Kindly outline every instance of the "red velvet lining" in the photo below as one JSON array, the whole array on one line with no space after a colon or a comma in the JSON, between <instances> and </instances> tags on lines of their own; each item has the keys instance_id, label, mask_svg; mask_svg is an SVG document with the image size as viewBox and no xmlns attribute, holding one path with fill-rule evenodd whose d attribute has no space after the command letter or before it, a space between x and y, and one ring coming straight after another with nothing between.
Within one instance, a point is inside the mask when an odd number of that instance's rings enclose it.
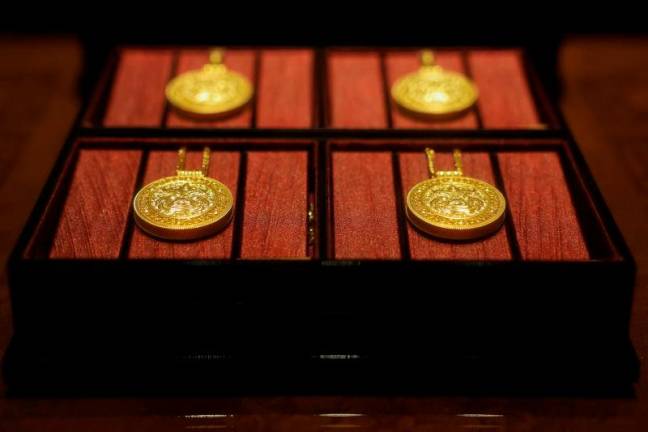
<instances>
[{"instance_id":1,"label":"red velvet lining","mask_svg":"<svg viewBox=\"0 0 648 432\"><path fill-rule=\"evenodd\" d=\"M520 50L478 50L467 52L471 72L480 92L478 106L484 128L535 128L542 127L528 84ZM311 50L286 50L264 50L260 52L260 72L257 91L257 126L264 128L312 128L313 108L313 85L312 80L313 54ZM341 128L387 128L387 119L385 93L379 53L372 51L332 51L327 60L331 126ZM165 106L164 88L171 77L173 58L171 50L124 49L121 55L104 119L104 126L159 126L164 114ZM475 110L449 120L421 120L402 112L389 100L393 128L474 128L478 126ZM252 127L252 107L248 106L241 111L223 119L205 121L192 119L170 110L165 124L170 127ZM387 52L385 59L388 87L399 77L416 69L419 64L416 51ZM226 52L226 64L232 69L244 74L254 83L255 50L231 50ZM208 60L208 50L183 50L179 53L176 75L188 70L202 67ZM443 67L466 73L460 52L454 51L438 51L437 60Z\"/></svg>"},{"instance_id":2,"label":"red velvet lining","mask_svg":"<svg viewBox=\"0 0 648 432\"><path fill-rule=\"evenodd\" d=\"M196 120L183 115L170 108L167 120L166 125L170 127L212 127L216 128L227 127L243 128L251 126L252 110L252 102L241 110L231 115L221 119L213 120ZM225 52L225 64L232 70L240 73L244 75L254 84L254 72L255 52L251 50L230 50ZM199 69L209 61L209 50L183 50L179 53L176 74L177 75L190 70Z\"/></svg>"},{"instance_id":3,"label":"red velvet lining","mask_svg":"<svg viewBox=\"0 0 648 432\"><path fill-rule=\"evenodd\" d=\"M328 57L328 74L331 126L339 128L383 128L387 127L380 58L377 52L348 52L341 51L331 53Z\"/></svg>"},{"instance_id":4,"label":"red velvet lining","mask_svg":"<svg viewBox=\"0 0 648 432\"><path fill-rule=\"evenodd\" d=\"M257 105L257 127L264 128L308 128L312 126L313 112L313 50L262 50L261 55L260 72Z\"/></svg>"},{"instance_id":5,"label":"red velvet lining","mask_svg":"<svg viewBox=\"0 0 648 432\"><path fill-rule=\"evenodd\" d=\"M394 101L390 100L392 120L394 128L409 128L413 129L426 128L433 129L456 128L468 128L472 129L478 126L476 115L474 111L468 111L450 119L441 120L425 119L417 118L409 114L402 112ZM390 88L400 78L405 75L416 71L420 66L419 52L391 52L386 55L385 61L386 65L387 78ZM460 52L452 51L439 51L435 53L435 57L438 64L447 69L465 74L466 73Z\"/></svg>"},{"instance_id":6,"label":"red velvet lining","mask_svg":"<svg viewBox=\"0 0 648 432\"><path fill-rule=\"evenodd\" d=\"M478 241L461 243L440 241L421 233L408 223L408 236L411 259L445 259L468 260L505 260L512 259L505 227L503 227L494 235ZM406 199L408 191L417 183L430 177L427 168L427 158L423 152L417 153L400 153L400 162L404 200ZM479 153L465 152L462 157L464 173L468 176L480 179L495 184L488 153ZM448 153L437 153L436 160L436 167L440 170L454 170L452 154Z\"/></svg>"},{"instance_id":7,"label":"red velvet lining","mask_svg":"<svg viewBox=\"0 0 648 432\"><path fill-rule=\"evenodd\" d=\"M111 93L103 121L104 126L112 127L129 126L133 127L140 126L147 127L160 126L162 115L165 105L165 98L164 89L170 77L173 57L171 50L127 49L122 51L117 68Z\"/></svg>"},{"instance_id":8,"label":"red velvet lining","mask_svg":"<svg viewBox=\"0 0 648 432\"><path fill-rule=\"evenodd\" d=\"M498 154L499 161L522 258L528 260L587 260L589 256L566 183L558 156L555 152L511 152Z\"/></svg>"},{"instance_id":9,"label":"red velvet lining","mask_svg":"<svg viewBox=\"0 0 648 432\"><path fill-rule=\"evenodd\" d=\"M180 259L223 259L230 258L232 247L233 222L227 228L213 236L201 240L186 242L169 242L156 239L146 234L137 227L134 229L129 252L129 258L157 258ZM239 152L226 152L218 151L212 152L209 170L209 175L225 184L236 198L239 161L240 156ZM177 156L177 151L152 151L149 156L143 182L144 185L163 177L174 175L176 170ZM187 152L186 169L200 169L202 152L198 151Z\"/></svg>"},{"instance_id":10,"label":"red velvet lining","mask_svg":"<svg viewBox=\"0 0 648 432\"><path fill-rule=\"evenodd\" d=\"M481 115L483 128L535 128L542 127L528 84L520 50L478 50L468 52L470 71L478 87L480 94L477 106ZM337 51L329 54L328 62L331 126L343 128L386 128L385 96L379 53L370 51ZM478 122L475 110L471 110L457 117L445 120L424 120L400 111L393 101L389 101L393 128L427 128L431 129L454 128L478 128ZM410 51L388 52L385 57L386 77L389 87L400 77L419 68L418 52ZM460 51L438 51L437 58L438 63L451 70L466 73Z\"/></svg>"},{"instance_id":11,"label":"red velvet lining","mask_svg":"<svg viewBox=\"0 0 648 432\"><path fill-rule=\"evenodd\" d=\"M333 152L332 157L334 228L335 259L397 259L401 257L394 190L391 152L341 152Z\"/></svg>"},{"instance_id":12,"label":"red velvet lining","mask_svg":"<svg viewBox=\"0 0 648 432\"><path fill-rule=\"evenodd\" d=\"M307 206L308 153L304 151L293 152L269 151L250 151L248 155L241 253L242 258L255 259L272 258L276 259L287 258L306 258Z\"/></svg>"},{"instance_id":13,"label":"red velvet lining","mask_svg":"<svg viewBox=\"0 0 648 432\"><path fill-rule=\"evenodd\" d=\"M137 150L81 149L73 176L53 239L50 258L95 258L114 259L119 257L142 151ZM521 255L524 260L587 260L589 255L557 153L548 152L502 152L497 155ZM332 156L334 232L335 259L397 259L401 257L396 206L405 204L395 202L391 152L371 152L335 151ZM248 155L241 252L241 258L306 258L306 225L308 152L250 151ZM446 243L429 238L408 226L407 232L412 259L511 259L505 229L482 241L467 243ZM227 258L231 256L233 226L206 240L188 243L169 243L151 239L135 228L129 252L131 258ZM236 195L239 153L218 151L213 154L210 175L226 183ZM425 158L422 153L408 152L399 155L404 197L413 184L427 177ZM176 159L176 151L152 151L149 156L144 183L174 173ZM487 153L465 152L464 167L466 174L494 183ZM450 170L452 163L449 153L438 153L437 167ZM188 167L199 166L200 152L191 151L188 158Z\"/></svg>"},{"instance_id":14,"label":"red velvet lining","mask_svg":"<svg viewBox=\"0 0 648 432\"><path fill-rule=\"evenodd\" d=\"M540 127L539 119L526 77L520 51L514 50L493 50L491 51L469 51L469 62L473 77L480 91L478 103L484 128L536 128Z\"/></svg>"},{"instance_id":15,"label":"red velvet lining","mask_svg":"<svg viewBox=\"0 0 648 432\"><path fill-rule=\"evenodd\" d=\"M50 258L92 258L115 259L119 257L122 239L127 222L131 198L134 191L137 173L142 151L134 150L106 150L84 149L80 151L77 165L55 235L50 253Z\"/></svg>"}]
</instances>

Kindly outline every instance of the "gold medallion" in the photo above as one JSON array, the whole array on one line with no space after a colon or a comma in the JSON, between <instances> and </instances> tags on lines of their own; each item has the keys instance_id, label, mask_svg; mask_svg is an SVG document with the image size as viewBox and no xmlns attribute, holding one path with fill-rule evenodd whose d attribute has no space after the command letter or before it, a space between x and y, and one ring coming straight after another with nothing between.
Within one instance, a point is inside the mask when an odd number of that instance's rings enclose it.
<instances>
[{"instance_id":1,"label":"gold medallion","mask_svg":"<svg viewBox=\"0 0 648 432\"><path fill-rule=\"evenodd\" d=\"M399 106L409 112L420 115L429 116L449 116L465 111L475 103L478 97L478 91L474 83L462 74L449 71L436 64L432 51L426 50L421 53L421 66L418 71L406 75L394 83L391 90L392 97Z\"/></svg>"},{"instance_id":2,"label":"gold medallion","mask_svg":"<svg viewBox=\"0 0 648 432\"><path fill-rule=\"evenodd\" d=\"M200 238L216 233L228 225L232 218L233 210L233 197L229 188L222 183L207 176L210 153L208 148L204 149L201 171L189 171L185 169L186 148L179 149L179 157L176 175L159 179L144 186L136 195L133 203L135 221L141 229L153 236L169 240L187 240Z\"/></svg>"},{"instance_id":3,"label":"gold medallion","mask_svg":"<svg viewBox=\"0 0 648 432\"><path fill-rule=\"evenodd\" d=\"M408 193L406 200L406 211L408 219L415 227L424 232L440 238L454 240L469 240L479 238L494 233L503 225L506 206L506 200L500 191L492 185L484 181L463 175L460 150L455 150L453 154L455 165L455 171L436 171L434 167L434 152L429 149L425 149L428 159L428 166L431 178L416 184Z\"/></svg>"},{"instance_id":4,"label":"gold medallion","mask_svg":"<svg viewBox=\"0 0 648 432\"><path fill-rule=\"evenodd\" d=\"M229 70L223 62L223 50L215 50L210 53L210 63L204 65L202 69L194 70L184 73L172 79L166 86L166 97L170 104L180 111L190 116L202 118L213 118L227 115L240 109L250 101L253 93L253 87L247 78L240 74Z\"/></svg>"}]
</instances>

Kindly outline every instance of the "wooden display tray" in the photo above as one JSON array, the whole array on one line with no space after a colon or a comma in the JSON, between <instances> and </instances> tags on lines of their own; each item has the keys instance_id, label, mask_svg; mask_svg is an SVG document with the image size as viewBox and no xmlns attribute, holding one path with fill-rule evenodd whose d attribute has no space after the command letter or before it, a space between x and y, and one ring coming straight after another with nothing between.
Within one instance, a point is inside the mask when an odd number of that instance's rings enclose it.
<instances>
[{"instance_id":1,"label":"wooden display tray","mask_svg":"<svg viewBox=\"0 0 648 432\"><path fill-rule=\"evenodd\" d=\"M395 111L382 126L339 121L362 111L319 98L303 106L314 121L309 128L219 127L106 126L95 122L106 117L107 90L125 78L105 81L70 137L11 258L9 268L15 335L6 365L7 381L15 388L96 387L137 383L153 389L163 375L172 388L218 382L222 388L237 388L241 383L265 385L312 383L372 387L376 374L392 374L384 386L417 383L427 388L437 382L496 380L516 382L633 382L639 371L627 334L636 266L575 144L549 104L534 96L532 110L547 128L488 128L485 118L503 118L501 106L484 104L462 117L479 119L475 128L421 129L411 124L400 130ZM152 179L172 175L179 146L189 147L188 166L197 165L202 147L212 148L210 175L224 182L236 196L233 224L215 236L195 242L171 243L148 238L133 222L131 204L135 191ZM440 242L413 229L405 217L403 197L412 185L427 177L424 147L436 149L440 169L449 168L451 150L462 149L466 174L495 184L508 198L505 226L493 236L473 243ZM372 74L364 59L378 59L378 76L388 77L394 60L411 65L414 50L321 50L255 49L249 52L275 56L313 60L313 95L347 93L352 86L326 85L322 68L340 68L339 59L359 77ZM460 58L488 60L520 51L460 49ZM266 77L255 75L259 92L248 119L258 121ZM164 53L205 51L125 48L120 51L155 57ZM439 53L440 61L455 58L452 51ZM489 71L506 69L491 63ZM167 122L172 114L162 107Z\"/></svg>"}]
</instances>

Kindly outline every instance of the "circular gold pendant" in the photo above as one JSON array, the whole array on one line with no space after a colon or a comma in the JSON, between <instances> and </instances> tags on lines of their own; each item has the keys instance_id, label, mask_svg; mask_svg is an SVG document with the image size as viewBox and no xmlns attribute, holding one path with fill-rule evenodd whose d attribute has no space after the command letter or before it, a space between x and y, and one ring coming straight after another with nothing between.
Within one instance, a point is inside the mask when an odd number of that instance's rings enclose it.
<instances>
[{"instance_id":1,"label":"circular gold pendant","mask_svg":"<svg viewBox=\"0 0 648 432\"><path fill-rule=\"evenodd\" d=\"M169 103L182 112L194 117L211 118L224 116L243 108L250 100L253 93L253 87L247 78L240 74L229 70L224 64L220 63L223 54L217 53L212 53L212 63L204 65L202 69L186 72L172 79L166 86L166 96Z\"/></svg>"},{"instance_id":2,"label":"circular gold pendant","mask_svg":"<svg viewBox=\"0 0 648 432\"><path fill-rule=\"evenodd\" d=\"M421 69L415 72L404 76L394 83L391 90L392 97L399 106L408 111L416 114L432 116L448 116L465 111L475 103L478 97L478 90L471 80L461 74L448 71L437 65L433 65L433 58L427 58L432 54L424 51Z\"/></svg>"},{"instance_id":3,"label":"circular gold pendant","mask_svg":"<svg viewBox=\"0 0 648 432\"><path fill-rule=\"evenodd\" d=\"M134 199L134 213L137 224L146 232L154 236L171 240L186 240L204 237L217 232L222 229L231 221L233 212L233 198L230 190L223 184L215 179L204 176L198 172L187 172L189 173L160 179L147 185L137 193Z\"/></svg>"},{"instance_id":4,"label":"circular gold pendant","mask_svg":"<svg viewBox=\"0 0 648 432\"><path fill-rule=\"evenodd\" d=\"M481 180L462 176L438 176L418 183L410 190L407 196L407 215L412 224L422 231L437 237L454 240L467 240L486 236L498 230L503 223L506 205L505 198L497 188Z\"/></svg>"}]
</instances>

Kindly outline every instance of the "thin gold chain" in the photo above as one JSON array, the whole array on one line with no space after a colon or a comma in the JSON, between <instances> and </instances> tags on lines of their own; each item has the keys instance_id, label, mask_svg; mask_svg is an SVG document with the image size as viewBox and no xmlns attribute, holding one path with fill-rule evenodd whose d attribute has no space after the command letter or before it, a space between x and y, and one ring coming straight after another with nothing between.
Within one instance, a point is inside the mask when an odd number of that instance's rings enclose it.
<instances>
[{"instance_id":1,"label":"thin gold chain","mask_svg":"<svg viewBox=\"0 0 648 432\"><path fill-rule=\"evenodd\" d=\"M453 157L455 166L455 170L460 176L463 175L462 155L459 149L455 149L453 152Z\"/></svg>"},{"instance_id":2,"label":"thin gold chain","mask_svg":"<svg viewBox=\"0 0 648 432\"><path fill-rule=\"evenodd\" d=\"M434 163L435 156L435 152L431 149L429 148L425 148L425 152L427 157L428 163L428 170L431 177L435 177L436 175Z\"/></svg>"},{"instance_id":3,"label":"thin gold chain","mask_svg":"<svg viewBox=\"0 0 648 432\"><path fill-rule=\"evenodd\" d=\"M178 151L178 158L177 167L176 167L178 171L182 171L185 169L186 155L186 147L181 147Z\"/></svg>"},{"instance_id":4,"label":"thin gold chain","mask_svg":"<svg viewBox=\"0 0 648 432\"><path fill-rule=\"evenodd\" d=\"M209 167L210 159L210 149L206 146L203 150L202 160L201 171L204 176L208 176Z\"/></svg>"}]
</instances>

